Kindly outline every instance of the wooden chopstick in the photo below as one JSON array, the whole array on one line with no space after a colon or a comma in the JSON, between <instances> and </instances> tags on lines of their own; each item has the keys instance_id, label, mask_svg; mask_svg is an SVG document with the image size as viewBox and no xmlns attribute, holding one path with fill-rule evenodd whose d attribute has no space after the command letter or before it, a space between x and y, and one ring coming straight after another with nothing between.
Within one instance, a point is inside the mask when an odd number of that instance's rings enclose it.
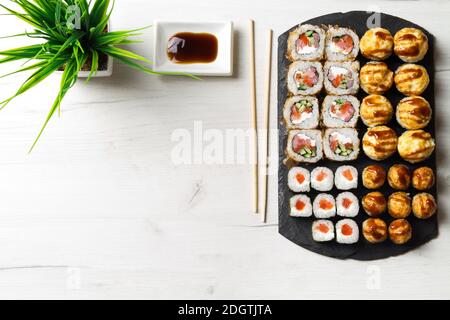
<instances>
[{"instance_id":1,"label":"wooden chopstick","mask_svg":"<svg viewBox=\"0 0 450 320\"><path fill-rule=\"evenodd\" d=\"M250 44L249 42L250 50L250 69L251 91L251 108L252 112L253 146L254 155L253 174L254 190L253 205L254 213L258 213L259 193L258 189L259 181L259 174L258 167L259 163L258 158L258 139L257 112L256 89L256 82L255 59L255 51L254 28L254 21L250 19L249 24Z\"/></svg>"},{"instance_id":2,"label":"wooden chopstick","mask_svg":"<svg viewBox=\"0 0 450 320\"><path fill-rule=\"evenodd\" d=\"M272 29L268 29L267 58L266 65L265 94L265 118L266 140L266 145L265 170L263 178L263 201L262 222L265 223L267 219L267 212L268 190L268 176L269 170L270 148L270 108L271 86L272 52L272 43L273 33Z\"/></svg>"}]
</instances>

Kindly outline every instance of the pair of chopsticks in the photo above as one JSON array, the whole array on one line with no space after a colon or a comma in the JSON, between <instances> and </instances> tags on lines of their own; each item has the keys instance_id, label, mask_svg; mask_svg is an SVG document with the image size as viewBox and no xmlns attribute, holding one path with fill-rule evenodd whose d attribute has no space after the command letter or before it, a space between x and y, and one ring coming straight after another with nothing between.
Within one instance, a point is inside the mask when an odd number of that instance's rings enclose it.
<instances>
[{"instance_id":1,"label":"pair of chopsticks","mask_svg":"<svg viewBox=\"0 0 450 320\"><path fill-rule=\"evenodd\" d=\"M256 76L255 53L255 42L254 21L250 20L249 24L250 38L250 64L251 94L252 125L253 133L253 140L254 160L253 169L254 191L254 199L253 197L254 212L259 214L259 167L258 144L257 106L256 91ZM263 195L262 222L265 223L267 219L268 179L269 157L270 115L270 100L272 53L272 44L273 32L270 28L267 34L268 40L267 44L266 59L265 95L264 99L265 111L265 120L264 125L266 130L265 161L263 180Z\"/></svg>"}]
</instances>

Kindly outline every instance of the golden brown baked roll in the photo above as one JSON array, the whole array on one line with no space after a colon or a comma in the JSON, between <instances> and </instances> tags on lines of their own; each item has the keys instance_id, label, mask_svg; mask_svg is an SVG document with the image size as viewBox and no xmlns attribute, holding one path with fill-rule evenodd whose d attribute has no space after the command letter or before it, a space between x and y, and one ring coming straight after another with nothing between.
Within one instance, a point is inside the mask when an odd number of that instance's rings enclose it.
<instances>
[{"instance_id":1,"label":"golden brown baked roll","mask_svg":"<svg viewBox=\"0 0 450 320\"><path fill-rule=\"evenodd\" d=\"M384 60L391 56L393 52L394 42L393 38L390 32L383 28L373 28L368 30L360 40L360 49L363 56L369 59L376 60Z\"/></svg>"},{"instance_id":2,"label":"golden brown baked roll","mask_svg":"<svg viewBox=\"0 0 450 320\"><path fill-rule=\"evenodd\" d=\"M403 219L397 219L392 222L389 227L389 235L392 242L396 244L400 245L404 244L410 240L412 236L412 228L410 224L407 220Z\"/></svg>"},{"instance_id":3,"label":"golden brown baked roll","mask_svg":"<svg viewBox=\"0 0 450 320\"><path fill-rule=\"evenodd\" d=\"M391 194L388 199L388 211L390 215L394 218L405 218L409 216L411 212L411 199L409 195L407 193L403 192L396 192L392 194Z\"/></svg>"},{"instance_id":4,"label":"golden brown baked roll","mask_svg":"<svg viewBox=\"0 0 450 320\"><path fill-rule=\"evenodd\" d=\"M378 127L369 128L363 138L363 149L366 155L371 159L380 161L386 159L394 154L396 150L398 138L396 132L392 129L388 127L384 126L376 126Z\"/></svg>"},{"instance_id":5,"label":"golden brown baked roll","mask_svg":"<svg viewBox=\"0 0 450 320\"><path fill-rule=\"evenodd\" d=\"M434 173L432 169L428 167L421 167L414 170L412 178L412 183L414 188L421 191L430 190L428 189L432 188L435 182L435 178Z\"/></svg>"},{"instance_id":6,"label":"golden brown baked roll","mask_svg":"<svg viewBox=\"0 0 450 320\"><path fill-rule=\"evenodd\" d=\"M392 118L394 112L392 105L388 99L382 95L378 95L372 94L373 95L366 96L363 100L360 107L360 115L363 122L367 127L372 127L385 124L389 122Z\"/></svg>"},{"instance_id":7,"label":"golden brown baked roll","mask_svg":"<svg viewBox=\"0 0 450 320\"><path fill-rule=\"evenodd\" d=\"M433 152L435 148L435 142L429 133L422 130L408 130L403 133L398 140L398 151L401 157L405 160L411 163L417 163L422 161L428 158Z\"/></svg>"},{"instance_id":8,"label":"golden brown baked roll","mask_svg":"<svg viewBox=\"0 0 450 320\"><path fill-rule=\"evenodd\" d=\"M402 60L406 62L411 63L417 62L423 59L426 54L428 50L428 39L426 35L420 30L415 28L403 28L396 33L394 37L394 51L397 56Z\"/></svg>"},{"instance_id":9,"label":"golden brown baked roll","mask_svg":"<svg viewBox=\"0 0 450 320\"><path fill-rule=\"evenodd\" d=\"M371 61L362 67L360 71L360 83L361 87L366 93L371 94L383 94L389 90L392 86L394 82L394 73L388 67L384 62L379 62Z\"/></svg>"},{"instance_id":10,"label":"golden brown baked roll","mask_svg":"<svg viewBox=\"0 0 450 320\"><path fill-rule=\"evenodd\" d=\"M368 189L377 189L381 188L384 184L386 179L386 172L384 168L382 166L378 165L371 165L366 167L363 171L362 176L363 185Z\"/></svg>"},{"instance_id":11,"label":"golden brown baked roll","mask_svg":"<svg viewBox=\"0 0 450 320\"><path fill-rule=\"evenodd\" d=\"M422 129L426 127L431 120L432 110L430 105L427 100L419 96L413 96L404 98L400 101L397 107L396 116L397 121L403 128L411 130Z\"/></svg>"},{"instance_id":12,"label":"golden brown baked roll","mask_svg":"<svg viewBox=\"0 0 450 320\"><path fill-rule=\"evenodd\" d=\"M384 242L387 238L388 233L387 231L387 227L386 223L382 220L377 218L369 218L363 222L363 234L366 240L373 244Z\"/></svg>"},{"instance_id":13,"label":"golden brown baked roll","mask_svg":"<svg viewBox=\"0 0 450 320\"><path fill-rule=\"evenodd\" d=\"M435 199L431 194L427 193L419 193L413 197L412 206L413 213L417 218L422 219L427 219L434 215L435 214L437 209L437 205Z\"/></svg>"},{"instance_id":14,"label":"golden brown baked roll","mask_svg":"<svg viewBox=\"0 0 450 320\"><path fill-rule=\"evenodd\" d=\"M394 80L398 91L408 96L421 95L425 91L428 86L430 81L428 73L426 69L422 66L414 64L404 64L397 69L395 73Z\"/></svg>"},{"instance_id":15,"label":"golden brown baked roll","mask_svg":"<svg viewBox=\"0 0 450 320\"><path fill-rule=\"evenodd\" d=\"M410 187L411 179L411 175L409 169L406 165L400 164L395 164L389 169L388 174L388 182L390 186L394 189L401 190L406 190Z\"/></svg>"},{"instance_id":16,"label":"golden brown baked roll","mask_svg":"<svg viewBox=\"0 0 450 320\"><path fill-rule=\"evenodd\" d=\"M362 200L362 204L363 208L369 216L373 217L377 217L384 213L386 211L387 205L386 199L382 193L377 191L375 192L371 192L364 196Z\"/></svg>"}]
</instances>

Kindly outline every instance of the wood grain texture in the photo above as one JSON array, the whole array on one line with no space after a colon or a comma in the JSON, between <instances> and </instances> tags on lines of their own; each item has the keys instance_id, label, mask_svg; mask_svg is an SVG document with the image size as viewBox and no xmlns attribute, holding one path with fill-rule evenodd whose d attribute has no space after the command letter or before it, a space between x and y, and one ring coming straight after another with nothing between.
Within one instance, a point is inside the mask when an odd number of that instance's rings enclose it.
<instances>
[{"instance_id":1,"label":"wood grain texture","mask_svg":"<svg viewBox=\"0 0 450 320\"><path fill-rule=\"evenodd\" d=\"M276 298L349 298L450 298L450 278L447 273L450 260L448 212L450 208L449 190L450 184L450 110L446 105L450 98L447 85L450 81L450 37L447 20L450 13L450 1L342 1L338 2L320 0L304 14L302 3L289 1L226 1L196 0L194 4L179 0L166 1L118 0L113 17L114 29L148 26L154 19L214 20L227 19L234 21L236 30L236 72L232 78L208 78L202 81L179 78L148 77L116 63L113 77L76 85L64 101L61 118L54 117L32 155L26 153L50 107L59 79L56 75L0 112L0 298ZM194 121L201 120L205 129L250 129L247 29L248 18L255 19L258 99L263 101L265 30L273 28L275 37L299 21L334 11L366 10L375 4L382 11L417 22L436 36L436 100L439 176L441 236L418 250L400 257L368 263L332 260L303 250L277 234L277 176L269 176L268 225L261 225L259 217L252 214L251 165L176 165L171 162L171 135L176 128L193 129ZM18 87L22 76L0 79L0 97L6 97ZM22 32L24 25L15 23L10 17L1 17L0 34ZM145 43L131 47L139 53L150 56L152 45L152 31L145 31ZM0 49L22 44L17 40L0 40ZM380 287L374 290L371 281L373 272L380 274ZM276 127L276 108L272 108L272 128ZM276 154L276 139L272 139L272 154ZM258 112L259 124L263 123L263 112ZM272 106L276 105L276 95L272 95ZM11 69L1 66L0 74ZM272 76L273 89L277 80Z\"/></svg>"}]
</instances>

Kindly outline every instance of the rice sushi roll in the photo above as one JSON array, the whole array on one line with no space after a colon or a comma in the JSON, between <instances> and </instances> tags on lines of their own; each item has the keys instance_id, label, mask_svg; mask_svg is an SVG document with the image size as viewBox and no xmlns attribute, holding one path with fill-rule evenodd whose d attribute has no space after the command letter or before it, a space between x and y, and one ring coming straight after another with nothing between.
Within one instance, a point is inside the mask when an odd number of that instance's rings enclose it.
<instances>
[{"instance_id":1,"label":"rice sushi roll","mask_svg":"<svg viewBox=\"0 0 450 320\"><path fill-rule=\"evenodd\" d=\"M337 196L336 201L337 215L343 217L355 217L358 215L359 211L359 203L358 199L353 193L349 192L342 192Z\"/></svg>"},{"instance_id":2,"label":"rice sushi roll","mask_svg":"<svg viewBox=\"0 0 450 320\"><path fill-rule=\"evenodd\" d=\"M323 86L323 78L324 80L322 64L318 62L312 62L298 61L293 63L289 67L287 77L287 86L289 91L294 95L316 95L322 90Z\"/></svg>"},{"instance_id":3,"label":"rice sushi roll","mask_svg":"<svg viewBox=\"0 0 450 320\"><path fill-rule=\"evenodd\" d=\"M346 61L351 61L355 60L358 55L359 51L359 39L355 32L347 28L337 27L331 27L327 30L326 37L326 49L325 47L326 60L331 61L343 62Z\"/></svg>"},{"instance_id":4,"label":"rice sushi roll","mask_svg":"<svg viewBox=\"0 0 450 320\"><path fill-rule=\"evenodd\" d=\"M313 240L317 242L324 242L333 240L335 238L334 227L333 223L331 221L327 220L318 220L313 222L312 227L312 232Z\"/></svg>"},{"instance_id":5,"label":"rice sushi roll","mask_svg":"<svg viewBox=\"0 0 450 320\"><path fill-rule=\"evenodd\" d=\"M356 160L359 154L360 148L360 141L358 137L358 133L355 129L351 128L337 128L333 129L326 129L323 139L323 147L325 155L328 159L335 161L345 161Z\"/></svg>"},{"instance_id":6,"label":"rice sushi roll","mask_svg":"<svg viewBox=\"0 0 450 320\"><path fill-rule=\"evenodd\" d=\"M311 173L311 185L315 190L323 192L326 192L331 191L334 185L334 176L333 171L328 168L324 167L316 167Z\"/></svg>"},{"instance_id":7,"label":"rice sushi roll","mask_svg":"<svg viewBox=\"0 0 450 320\"><path fill-rule=\"evenodd\" d=\"M360 65L358 61L352 62L326 62L324 68L324 83L325 89L328 94L335 95L354 95L358 92L359 88L359 73Z\"/></svg>"},{"instance_id":8,"label":"rice sushi roll","mask_svg":"<svg viewBox=\"0 0 450 320\"><path fill-rule=\"evenodd\" d=\"M325 97L322 106L322 122L324 127L331 128L340 128L349 127L353 128L356 126L359 116L359 111L360 103L356 97L348 95L336 96L331 96L329 95Z\"/></svg>"},{"instance_id":9,"label":"rice sushi roll","mask_svg":"<svg viewBox=\"0 0 450 320\"><path fill-rule=\"evenodd\" d=\"M295 217L311 217L312 215L312 207L310 198L308 196L299 194L301 195L296 195L290 198L290 216Z\"/></svg>"},{"instance_id":10,"label":"rice sushi roll","mask_svg":"<svg viewBox=\"0 0 450 320\"><path fill-rule=\"evenodd\" d=\"M322 142L322 135L321 131L317 130L291 130L288 135L287 146L286 152L288 157L293 160L297 162L306 163L315 163L322 159L323 155Z\"/></svg>"},{"instance_id":11,"label":"rice sushi roll","mask_svg":"<svg viewBox=\"0 0 450 320\"><path fill-rule=\"evenodd\" d=\"M358 242L359 238L359 230L358 226L355 221L354 221L350 219L345 219L338 221L336 225L336 239L338 243L345 244L352 244Z\"/></svg>"},{"instance_id":12,"label":"rice sushi roll","mask_svg":"<svg viewBox=\"0 0 450 320\"><path fill-rule=\"evenodd\" d=\"M335 173L335 184L337 189L341 190L345 190L356 189L358 185L358 172L356 168L352 166L342 166L338 167Z\"/></svg>"},{"instance_id":13,"label":"rice sushi roll","mask_svg":"<svg viewBox=\"0 0 450 320\"><path fill-rule=\"evenodd\" d=\"M334 217L336 214L336 207L335 200L333 196L329 194L322 193L322 194L317 195L313 203L313 208L314 216L321 219Z\"/></svg>"},{"instance_id":14,"label":"rice sushi roll","mask_svg":"<svg viewBox=\"0 0 450 320\"><path fill-rule=\"evenodd\" d=\"M314 129L318 127L319 123L319 108L318 99L314 97L310 96L294 96L287 99L285 103L283 111L283 115L286 125L287 129Z\"/></svg>"},{"instance_id":15,"label":"rice sushi roll","mask_svg":"<svg viewBox=\"0 0 450 320\"><path fill-rule=\"evenodd\" d=\"M309 192L310 190L310 174L308 170L300 167L294 167L289 170L288 175L288 186L292 192Z\"/></svg>"},{"instance_id":16,"label":"rice sushi roll","mask_svg":"<svg viewBox=\"0 0 450 320\"><path fill-rule=\"evenodd\" d=\"M325 31L320 27L308 24L300 25L289 34L287 45L287 57L292 61L302 60L307 61L318 61L322 60L324 55L325 41Z\"/></svg>"}]
</instances>

